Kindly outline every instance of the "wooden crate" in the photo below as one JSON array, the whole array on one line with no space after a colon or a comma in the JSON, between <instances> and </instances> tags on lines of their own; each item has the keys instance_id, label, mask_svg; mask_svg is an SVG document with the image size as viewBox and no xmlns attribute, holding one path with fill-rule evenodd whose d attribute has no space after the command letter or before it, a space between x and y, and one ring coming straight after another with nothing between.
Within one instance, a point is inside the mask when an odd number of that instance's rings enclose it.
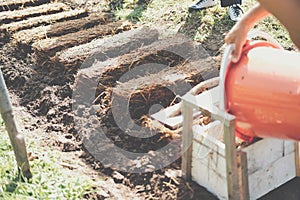
<instances>
[{"instance_id":1,"label":"wooden crate","mask_svg":"<svg viewBox=\"0 0 300 200\"><path fill-rule=\"evenodd\" d=\"M245 179L248 179L248 184L244 182L239 184L239 191L243 186L248 185L248 191L244 191L245 195L250 199L256 199L262 196L290 180L296 176L295 147L295 143L292 141L288 141L276 139L264 139L244 148L239 149L236 153L243 152L246 156L246 162L243 163L244 167L238 162L238 167L237 168L239 176L241 176L242 167L246 169L247 173ZM216 134L216 130L222 132L222 124L218 121L216 121L206 127L202 127L198 125L193 126L193 135L191 167L191 173L192 179L200 185L206 187L209 191L213 193L220 199L228 199L228 193L226 173L226 164L225 143L211 135Z\"/></svg>"},{"instance_id":2,"label":"wooden crate","mask_svg":"<svg viewBox=\"0 0 300 200\"><path fill-rule=\"evenodd\" d=\"M266 194L295 177L300 175L299 164L299 143L292 141L276 139L262 139L246 147L236 149L235 144L235 117L219 110L213 105L207 106L206 103L202 103L196 98L188 95L183 98L182 112L183 116L183 144L182 169L184 178L193 180L214 194L220 199L256 199ZM215 120L206 126L193 125L193 109L199 109L212 117Z\"/></svg>"}]
</instances>

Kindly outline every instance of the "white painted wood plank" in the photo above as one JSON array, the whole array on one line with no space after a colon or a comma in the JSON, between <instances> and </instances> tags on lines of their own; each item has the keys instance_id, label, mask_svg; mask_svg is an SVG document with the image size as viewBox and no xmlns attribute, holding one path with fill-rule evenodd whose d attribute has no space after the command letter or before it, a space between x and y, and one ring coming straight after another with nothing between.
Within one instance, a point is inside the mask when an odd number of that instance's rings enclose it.
<instances>
[{"instance_id":1,"label":"white painted wood plank","mask_svg":"<svg viewBox=\"0 0 300 200\"><path fill-rule=\"evenodd\" d=\"M193 166L192 167L192 180L193 180L200 185L204 187L209 191L215 195L220 199L223 200L227 200L228 198L227 185L227 179L224 177L220 176L208 167L202 163L200 162L195 162Z\"/></svg>"},{"instance_id":2,"label":"white painted wood plank","mask_svg":"<svg viewBox=\"0 0 300 200\"><path fill-rule=\"evenodd\" d=\"M220 122L216 121L208 125L203 127L199 125L194 125L193 127L194 141L205 146L210 148L217 152L224 157L225 157L225 144L219 140L212 136L212 134L216 134L215 135L222 131L223 127L222 127ZM224 134L220 134L222 138L223 135Z\"/></svg>"},{"instance_id":3,"label":"white painted wood plank","mask_svg":"<svg viewBox=\"0 0 300 200\"><path fill-rule=\"evenodd\" d=\"M206 166L211 170L216 172L219 176L226 177L226 161L224 156L220 155L219 151L218 153L218 148L219 147L215 146L211 148L203 145L196 142L193 143L192 162L192 167L193 165L195 166L199 162Z\"/></svg>"},{"instance_id":4,"label":"white painted wood plank","mask_svg":"<svg viewBox=\"0 0 300 200\"><path fill-rule=\"evenodd\" d=\"M283 184L290 180L296 176L295 171L295 164L294 157L295 155L296 154L292 153L274 162L270 165L266 167L263 167L259 170L249 176L249 187L250 199L252 200L257 199L262 196L273 190Z\"/></svg>"},{"instance_id":5,"label":"white painted wood plank","mask_svg":"<svg viewBox=\"0 0 300 200\"><path fill-rule=\"evenodd\" d=\"M215 120L204 126L196 125L195 124L193 128L194 134L194 139L199 140L199 138L203 137L203 135L208 135L214 138L216 143L222 143L224 133L223 126L220 121L216 120Z\"/></svg>"},{"instance_id":6,"label":"white painted wood plank","mask_svg":"<svg viewBox=\"0 0 300 200\"><path fill-rule=\"evenodd\" d=\"M180 108L182 104L180 103L179 103L172 106L166 108L156 113L151 115L151 117L161 122L162 123L167 125L173 128L177 128L181 126L183 121L183 117L180 113L178 116L170 117L169 117L172 113L176 112L181 109ZM190 98L191 95L195 101L194 100L195 105L199 105L205 109L209 107L211 111L212 107L212 106L217 104L219 99L218 100L219 94L219 86L218 86L203 92L198 95L195 96L190 93L185 94L182 98ZM193 116L194 118L200 115L202 113L194 108L193 112Z\"/></svg>"},{"instance_id":7,"label":"white painted wood plank","mask_svg":"<svg viewBox=\"0 0 300 200\"><path fill-rule=\"evenodd\" d=\"M247 160L248 164L248 173L251 174L257 171L270 165L270 164L284 156L284 144L283 140L267 138L268 139L263 139L242 149L242 151L246 152L248 156Z\"/></svg>"},{"instance_id":8,"label":"white painted wood plank","mask_svg":"<svg viewBox=\"0 0 300 200\"><path fill-rule=\"evenodd\" d=\"M289 140L284 140L284 154L287 155L290 153L295 151L294 142L295 141Z\"/></svg>"},{"instance_id":9,"label":"white painted wood plank","mask_svg":"<svg viewBox=\"0 0 300 200\"><path fill-rule=\"evenodd\" d=\"M194 105L196 105L212 113L214 113L214 111L213 111L218 104L219 102L220 90L219 86L213 88L203 92L198 95L195 96L189 93L185 94L182 98Z\"/></svg>"},{"instance_id":10,"label":"white painted wood plank","mask_svg":"<svg viewBox=\"0 0 300 200\"><path fill-rule=\"evenodd\" d=\"M182 126L183 120L183 116L180 114L176 116L172 117L169 117L172 113L177 112L181 109L181 107L182 103L179 103L172 106L166 108L156 113L151 115L151 117L162 123L167 125L171 127L172 128L177 128L181 126ZM201 112L195 109L193 111L193 116L194 118L201 115Z\"/></svg>"}]
</instances>

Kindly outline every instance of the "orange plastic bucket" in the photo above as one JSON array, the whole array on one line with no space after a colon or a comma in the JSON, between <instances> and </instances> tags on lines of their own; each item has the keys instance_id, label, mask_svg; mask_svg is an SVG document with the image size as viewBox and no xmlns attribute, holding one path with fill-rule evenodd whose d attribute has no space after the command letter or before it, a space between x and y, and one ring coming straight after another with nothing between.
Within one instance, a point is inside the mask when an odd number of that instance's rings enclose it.
<instances>
[{"instance_id":1,"label":"orange plastic bucket","mask_svg":"<svg viewBox=\"0 0 300 200\"><path fill-rule=\"evenodd\" d=\"M264 138L268 137L297 140L300 141L300 53L287 51L280 49L274 43L263 41L257 41L253 42L249 42L244 46L242 56L238 63L234 63L230 62L228 65L224 82L225 92L225 109L236 117L236 134L243 139L250 140L254 137L260 137Z\"/></svg>"}]
</instances>

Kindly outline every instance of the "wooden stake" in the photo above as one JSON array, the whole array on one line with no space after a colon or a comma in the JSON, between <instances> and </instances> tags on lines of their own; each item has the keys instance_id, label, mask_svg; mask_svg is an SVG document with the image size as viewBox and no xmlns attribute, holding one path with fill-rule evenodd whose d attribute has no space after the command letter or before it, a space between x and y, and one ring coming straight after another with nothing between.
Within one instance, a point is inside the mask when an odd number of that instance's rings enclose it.
<instances>
[{"instance_id":1,"label":"wooden stake","mask_svg":"<svg viewBox=\"0 0 300 200\"><path fill-rule=\"evenodd\" d=\"M182 158L182 166L181 166L183 178L187 180L190 180L191 178L191 172L192 152L192 146L193 134L192 130L193 116L193 109L188 103L183 100L182 110L183 116L183 122L182 141L182 147L183 151Z\"/></svg>"},{"instance_id":2,"label":"wooden stake","mask_svg":"<svg viewBox=\"0 0 300 200\"><path fill-rule=\"evenodd\" d=\"M0 69L0 110L3 120L5 123L6 129L9 135L10 140L14 150L14 152L19 170L20 168L22 172L24 176L24 177L29 178L28 179L32 177L32 175L30 171L30 168L25 145L24 137L17 129L12 112L12 108L10 100L8 96L7 88L3 77L2 71Z\"/></svg>"},{"instance_id":3,"label":"wooden stake","mask_svg":"<svg viewBox=\"0 0 300 200\"><path fill-rule=\"evenodd\" d=\"M237 165L237 154L235 144L235 120L232 120L228 121L225 119L224 127L224 136L226 160L227 181L228 193L228 199L233 200L238 200L240 199L239 188L239 183Z\"/></svg>"},{"instance_id":4,"label":"wooden stake","mask_svg":"<svg viewBox=\"0 0 300 200\"><path fill-rule=\"evenodd\" d=\"M247 200L250 198L249 193L248 175L248 171L247 154L246 152L238 151L237 154L237 160L239 176L239 187L241 191L240 194L240 199L243 200Z\"/></svg>"},{"instance_id":5,"label":"wooden stake","mask_svg":"<svg viewBox=\"0 0 300 200\"><path fill-rule=\"evenodd\" d=\"M295 160L296 176L299 177L300 175L300 157L299 146L299 142L294 142L295 152Z\"/></svg>"}]
</instances>

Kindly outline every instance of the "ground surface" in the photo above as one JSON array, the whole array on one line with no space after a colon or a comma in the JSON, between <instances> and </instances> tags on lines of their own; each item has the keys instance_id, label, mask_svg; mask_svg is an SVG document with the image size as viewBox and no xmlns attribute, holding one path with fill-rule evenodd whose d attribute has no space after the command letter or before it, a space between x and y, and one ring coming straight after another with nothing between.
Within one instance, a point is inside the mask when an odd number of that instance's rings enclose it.
<instances>
[{"instance_id":1,"label":"ground surface","mask_svg":"<svg viewBox=\"0 0 300 200\"><path fill-rule=\"evenodd\" d=\"M9 40L1 40L0 63L6 82L11 93L15 107L19 107L16 111L19 122L27 131L25 136L39 138L41 146L49 147L61 151L60 164L75 176L83 176L95 181L95 192L85 196L85 198L100 199L217 199L196 183L186 181L181 178L180 159L161 169L144 173L130 173L115 169L104 162L99 162L87 151L87 147L82 143L82 135L79 134L74 121L75 116L72 110L73 101L72 96L76 72L55 72L50 68L42 68L36 65L32 53L23 53ZM106 134L114 143L125 149L136 151L147 151L148 154L168 143L168 139L162 139L158 136L147 140L133 140L117 129L111 118L111 110L100 109L99 107L82 107L79 127L88 124L88 127L98 126L100 121L108 127ZM200 27L205 20L211 20L204 17L202 22L196 21L202 17L194 13L177 26L174 30L181 31L201 43L218 66L221 56L224 33L230 28L225 17L212 27L213 32L208 31L205 37L197 37L195 26ZM300 180L296 179L263 199L299 199L300 195L297 186ZM100 11L99 7L106 4L105 9L111 8L115 10L123 2L119 1L103 2L94 1L66 0L65 2L73 7L84 7L92 11ZM148 2L141 2L143 6L137 6L131 21L137 24L137 14L147 8ZM150 161L139 158L134 166L139 166L151 168ZM160 21L152 23L164 24L168 28L174 26L173 22L179 19L170 19L166 22ZM182 7L178 10L172 12L183 12ZM158 155L153 154L152 158L160 158ZM117 156L117 154L107 154L107 156ZM42 152L31 152L36 155ZM99 148L105 144L99 143ZM93 138L93 134L86 134ZM90 129L81 129L82 132ZM91 115L85 113L96 113ZM26 118L31 120L21 120ZM106 151L110 151L109 146Z\"/></svg>"}]
</instances>

